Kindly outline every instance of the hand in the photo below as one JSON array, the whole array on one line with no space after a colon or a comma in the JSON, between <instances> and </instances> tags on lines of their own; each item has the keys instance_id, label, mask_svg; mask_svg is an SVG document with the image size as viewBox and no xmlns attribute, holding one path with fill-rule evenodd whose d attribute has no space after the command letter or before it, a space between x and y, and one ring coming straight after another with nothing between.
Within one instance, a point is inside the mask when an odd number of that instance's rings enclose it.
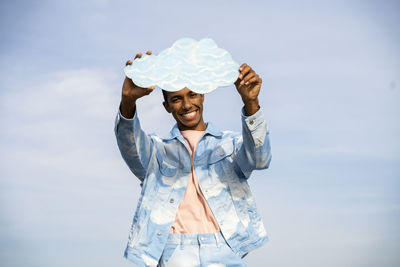
<instances>
[{"instance_id":1,"label":"hand","mask_svg":"<svg viewBox=\"0 0 400 267\"><path fill-rule=\"evenodd\" d=\"M246 101L244 100L256 100L260 91L262 80L255 72L250 66L245 63L244 62L239 69L240 70L240 74L236 82L235 81L235 85L244 102Z\"/></svg>"},{"instance_id":2,"label":"hand","mask_svg":"<svg viewBox=\"0 0 400 267\"><path fill-rule=\"evenodd\" d=\"M122 87L122 100L127 99L135 101L140 98L146 95L149 95L155 88L156 87L152 86L148 88L138 87L140 86L135 85L131 79L127 77L126 76ZM135 56L134 60L137 58L141 58L142 54L143 53L139 53ZM126 65L130 65L134 62L130 60L126 61ZM151 55L152 53L150 50L146 52L146 54Z\"/></svg>"},{"instance_id":3,"label":"hand","mask_svg":"<svg viewBox=\"0 0 400 267\"><path fill-rule=\"evenodd\" d=\"M153 86L146 88L140 87L134 84L130 78L126 77L125 78L122 88L122 98L120 108L122 115L126 118L133 118L135 112L136 106L136 100L146 95L148 95L156 88ZM134 60L141 57L143 53L139 53L135 56ZM133 63L130 59L126 63L127 66ZM152 52L150 50L145 53L151 56Z\"/></svg>"},{"instance_id":4,"label":"hand","mask_svg":"<svg viewBox=\"0 0 400 267\"><path fill-rule=\"evenodd\" d=\"M251 115L255 113L259 109L258 100L258 96L261 88L262 80L255 72L250 66L245 63L239 68L240 74L235 84L237 90L241 96L242 100L245 105L247 115Z\"/></svg>"}]
</instances>

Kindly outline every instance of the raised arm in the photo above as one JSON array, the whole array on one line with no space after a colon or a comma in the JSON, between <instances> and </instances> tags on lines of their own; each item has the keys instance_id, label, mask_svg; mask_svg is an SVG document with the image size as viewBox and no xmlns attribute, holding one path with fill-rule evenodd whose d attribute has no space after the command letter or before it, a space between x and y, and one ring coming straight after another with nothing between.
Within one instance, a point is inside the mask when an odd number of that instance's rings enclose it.
<instances>
[{"instance_id":1,"label":"raised arm","mask_svg":"<svg viewBox=\"0 0 400 267\"><path fill-rule=\"evenodd\" d=\"M240 74L239 77L235 83L236 88L241 97L244 104L244 107L242 111L242 139L238 142L236 154L236 161L244 175L248 178L254 169L263 169L268 168L271 158L271 152L270 148L269 135L266 122L259 104L258 96L261 88L262 80L248 64L242 64L239 70Z\"/></svg>"},{"instance_id":2,"label":"raised arm","mask_svg":"<svg viewBox=\"0 0 400 267\"><path fill-rule=\"evenodd\" d=\"M135 85L131 79L126 76L122 88L122 94L120 108L116 119L114 131L116 136L119 149L124 160L133 173L143 182L152 151L153 147L152 139L141 129L139 120L136 111L136 101L143 96L148 95L154 90L154 87L144 88ZM135 58L140 58L143 54L138 53ZM126 65L132 64L132 61L129 60ZM147 54L151 55L151 51L147 51Z\"/></svg>"},{"instance_id":3,"label":"raised arm","mask_svg":"<svg viewBox=\"0 0 400 267\"><path fill-rule=\"evenodd\" d=\"M140 87L135 85L131 79L125 76L125 78L122 89L121 105L120 107L121 113L124 117L129 119L133 118L135 112L136 104L136 100L146 95L148 95L154 90L154 86L147 88ZM138 53L135 57L135 59L141 57L143 53ZM133 63L130 59L126 63L126 65L130 65ZM146 54L150 55L153 53L148 50Z\"/></svg>"}]
</instances>

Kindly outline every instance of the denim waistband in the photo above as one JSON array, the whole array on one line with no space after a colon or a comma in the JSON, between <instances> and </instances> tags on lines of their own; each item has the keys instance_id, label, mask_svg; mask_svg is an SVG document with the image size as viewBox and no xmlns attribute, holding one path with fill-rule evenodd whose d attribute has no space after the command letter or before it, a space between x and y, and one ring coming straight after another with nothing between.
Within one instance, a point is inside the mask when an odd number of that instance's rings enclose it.
<instances>
[{"instance_id":1,"label":"denim waistband","mask_svg":"<svg viewBox=\"0 0 400 267\"><path fill-rule=\"evenodd\" d=\"M218 245L222 243L225 243L225 240L221 232L218 232L214 233L208 233L192 234L188 234L170 233L167 240L167 244L188 245L214 244Z\"/></svg>"}]
</instances>

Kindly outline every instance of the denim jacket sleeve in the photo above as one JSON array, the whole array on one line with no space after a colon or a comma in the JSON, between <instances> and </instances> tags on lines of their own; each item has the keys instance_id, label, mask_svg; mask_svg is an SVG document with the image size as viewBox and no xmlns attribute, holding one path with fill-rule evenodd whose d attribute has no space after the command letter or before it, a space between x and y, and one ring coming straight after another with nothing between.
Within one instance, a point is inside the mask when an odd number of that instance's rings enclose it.
<instances>
[{"instance_id":1,"label":"denim jacket sleeve","mask_svg":"<svg viewBox=\"0 0 400 267\"><path fill-rule=\"evenodd\" d=\"M268 168L271 160L271 151L269 139L269 133L265 119L261 108L254 114L246 117L244 107L242 110L242 137L237 141L235 155L235 160L243 174L248 178L254 169L264 169Z\"/></svg>"},{"instance_id":2,"label":"denim jacket sleeve","mask_svg":"<svg viewBox=\"0 0 400 267\"><path fill-rule=\"evenodd\" d=\"M115 126L114 130L116 137L118 146L121 154L124 160L130 169L139 180L143 182L145 177L154 144L152 138L149 136L141 129L139 119L138 119L136 110L132 119L128 119L122 116L119 108L118 113L115 122Z\"/></svg>"}]
</instances>

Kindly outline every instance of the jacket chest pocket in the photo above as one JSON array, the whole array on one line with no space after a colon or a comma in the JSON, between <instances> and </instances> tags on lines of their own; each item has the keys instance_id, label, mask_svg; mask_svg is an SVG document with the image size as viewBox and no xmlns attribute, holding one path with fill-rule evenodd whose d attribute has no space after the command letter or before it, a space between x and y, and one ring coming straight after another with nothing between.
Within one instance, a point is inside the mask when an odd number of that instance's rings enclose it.
<instances>
[{"instance_id":1,"label":"jacket chest pocket","mask_svg":"<svg viewBox=\"0 0 400 267\"><path fill-rule=\"evenodd\" d=\"M169 177L173 177L176 175L177 169L173 164L169 163L163 159L163 157L158 153L157 152L156 156L159 167L160 174L163 176Z\"/></svg>"},{"instance_id":2,"label":"jacket chest pocket","mask_svg":"<svg viewBox=\"0 0 400 267\"><path fill-rule=\"evenodd\" d=\"M213 152L211 152L208 163L210 171L215 173L220 176L232 174L233 170L232 153L233 155L233 143L231 142L225 142L218 145Z\"/></svg>"},{"instance_id":3,"label":"jacket chest pocket","mask_svg":"<svg viewBox=\"0 0 400 267\"><path fill-rule=\"evenodd\" d=\"M153 196L156 198L154 199L159 199L163 201L167 200L173 189L175 183L177 182L178 178L178 172L177 167L166 161L159 155L157 155L157 159L159 167L159 173L157 178L158 182L156 183L159 183L157 187L157 196Z\"/></svg>"},{"instance_id":4,"label":"jacket chest pocket","mask_svg":"<svg viewBox=\"0 0 400 267\"><path fill-rule=\"evenodd\" d=\"M163 161L163 162L160 163L160 173L164 176L168 177L172 177L175 176L177 170L176 167L172 166L172 165L167 163Z\"/></svg>"}]
</instances>

